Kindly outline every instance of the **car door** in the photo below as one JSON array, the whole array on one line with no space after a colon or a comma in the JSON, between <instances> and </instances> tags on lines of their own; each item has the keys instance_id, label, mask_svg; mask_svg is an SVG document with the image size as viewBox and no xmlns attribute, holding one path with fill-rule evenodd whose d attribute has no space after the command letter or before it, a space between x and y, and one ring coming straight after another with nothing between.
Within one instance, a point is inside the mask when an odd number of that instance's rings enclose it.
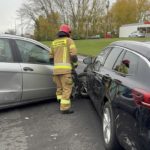
<instances>
[{"instance_id":1,"label":"car door","mask_svg":"<svg viewBox=\"0 0 150 150\"><path fill-rule=\"evenodd\" d=\"M40 45L28 41L18 40L17 38L16 43L17 44L21 57L22 61L20 64L23 74L23 90L22 101L28 100L32 100L45 99L55 97L55 93L56 87L54 83L52 78L53 70L53 65L50 64L49 59L49 51Z\"/></svg>"},{"instance_id":2,"label":"car door","mask_svg":"<svg viewBox=\"0 0 150 150\"><path fill-rule=\"evenodd\" d=\"M133 147L136 149L140 149L140 142L139 135L140 131L139 126L141 125L140 121L141 109L138 105L138 102L134 99L133 94L134 89L136 89L141 88L141 84L139 78L138 80L139 64L141 58L139 56L132 52L127 50L124 56L121 61L117 61L113 68L116 72L116 76L113 76L113 80L116 84L117 89L116 93L116 97L111 98L113 109L115 113L116 119L116 124L119 138L121 142L128 138L132 144L133 143L135 144L133 145L128 145L127 149L129 149ZM127 71L120 70L116 70L117 66L119 66L126 61ZM141 96L137 94L136 96L138 97L137 100ZM115 79L117 79L117 82L115 82Z\"/></svg>"},{"instance_id":3,"label":"car door","mask_svg":"<svg viewBox=\"0 0 150 150\"><path fill-rule=\"evenodd\" d=\"M15 50L13 53L11 45L13 46L13 45L12 41L9 40L4 38L0 38L0 105L6 105L12 103L17 102L21 99L22 89L22 77L21 68L19 63L17 63L15 56Z\"/></svg>"},{"instance_id":4,"label":"car door","mask_svg":"<svg viewBox=\"0 0 150 150\"><path fill-rule=\"evenodd\" d=\"M143 92L143 97L145 97L144 103L138 105L139 109L139 111L136 116L137 122L139 122L139 125L138 125L140 129L138 130L139 140L140 141L140 145L142 145L143 150L148 150L150 146L150 116L150 84L149 80L150 74L150 61L147 60L142 58L143 59L139 59L138 72L138 80L141 84L144 87L140 87L140 89L144 89ZM135 100L139 98L135 95L134 96ZM148 99L149 99L147 102L146 100ZM139 95L138 92L137 94Z\"/></svg>"},{"instance_id":5,"label":"car door","mask_svg":"<svg viewBox=\"0 0 150 150\"><path fill-rule=\"evenodd\" d=\"M91 68L88 72L88 77L87 75L88 81L87 79L88 85L88 93L91 99L94 103L94 104L96 107L96 109L99 104L99 99L101 99L101 97L100 97L102 94L104 89L103 87L102 78L100 74L99 73L100 68L104 63L105 60L110 52L112 48L110 47L108 47L102 51L95 59L93 63L94 64L89 65L92 66L89 68Z\"/></svg>"},{"instance_id":6,"label":"car door","mask_svg":"<svg viewBox=\"0 0 150 150\"><path fill-rule=\"evenodd\" d=\"M96 91L98 99L94 99L94 103L95 103L98 110L98 111L101 110L102 100L104 96L106 96L109 85L111 83L112 77L112 70L113 66L115 63L118 57L122 54L123 50L122 48L118 47L113 47L111 50L111 51L108 55L105 61L104 60L104 64L101 64L98 71L95 71L96 74L95 74L94 78L95 82L94 80L94 85L96 84L98 87ZM99 83L99 84L96 83L100 82Z\"/></svg>"}]
</instances>

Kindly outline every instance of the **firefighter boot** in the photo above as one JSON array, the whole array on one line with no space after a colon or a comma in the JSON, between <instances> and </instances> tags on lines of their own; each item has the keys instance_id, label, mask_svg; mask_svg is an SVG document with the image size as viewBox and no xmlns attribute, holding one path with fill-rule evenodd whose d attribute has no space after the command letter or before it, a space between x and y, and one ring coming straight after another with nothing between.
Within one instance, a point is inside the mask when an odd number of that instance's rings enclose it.
<instances>
[{"instance_id":1,"label":"firefighter boot","mask_svg":"<svg viewBox=\"0 0 150 150\"><path fill-rule=\"evenodd\" d=\"M70 114L74 113L74 111L70 109L68 110L61 111L62 114Z\"/></svg>"},{"instance_id":2,"label":"firefighter boot","mask_svg":"<svg viewBox=\"0 0 150 150\"><path fill-rule=\"evenodd\" d=\"M62 114L71 114L75 112L72 110L71 109L71 104L70 100L63 100L62 98L60 105L60 110Z\"/></svg>"}]
</instances>

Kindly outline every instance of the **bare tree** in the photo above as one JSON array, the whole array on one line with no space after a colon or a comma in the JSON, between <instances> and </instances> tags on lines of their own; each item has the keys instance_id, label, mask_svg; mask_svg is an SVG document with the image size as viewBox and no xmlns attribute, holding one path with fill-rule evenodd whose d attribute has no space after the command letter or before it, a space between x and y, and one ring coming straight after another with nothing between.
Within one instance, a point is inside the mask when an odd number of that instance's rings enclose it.
<instances>
[{"instance_id":1,"label":"bare tree","mask_svg":"<svg viewBox=\"0 0 150 150\"><path fill-rule=\"evenodd\" d=\"M89 34L94 34L99 32L99 24L100 20L99 20L104 14L105 5L104 7L105 0L56 0L27 0L27 2L23 4L18 13L23 18L29 22L33 22L37 27L38 25L37 18L40 16L44 16L48 18L50 23L52 21L56 28L62 23L67 23L71 25L75 34L82 34L83 36L87 35L87 32L91 33ZM61 22L59 21L57 19L56 13L60 15L61 19ZM49 18L50 14L51 18Z\"/></svg>"},{"instance_id":2,"label":"bare tree","mask_svg":"<svg viewBox=\"0 0 150 150\"><path fill-rule=\"evenodd\" d=\"M149 11L150 9L150 1L148 0L136 0L137 8L137 20L140 21L138 20L143 21L144 21L144 20L146 16L146 11Z\"/></svg>"}]
</instances>

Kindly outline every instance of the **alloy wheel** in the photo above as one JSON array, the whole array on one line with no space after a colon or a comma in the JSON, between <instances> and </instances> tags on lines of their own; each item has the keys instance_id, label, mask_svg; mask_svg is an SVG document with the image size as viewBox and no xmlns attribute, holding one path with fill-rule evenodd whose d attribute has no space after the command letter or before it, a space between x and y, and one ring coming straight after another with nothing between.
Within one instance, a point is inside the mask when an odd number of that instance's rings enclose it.
<instances>
[{"instance_id":1,"label":"alloy wheel","mask_svg":"<svg viewBox=\"0 0 150 150\"><path fill-rule=\"evenodd\" d=\"M110 141L111 137L111 118L109 108L106 107L104 110L103 115L103 133L105 142L107 145Z\"/></svg>"}]
</instances>

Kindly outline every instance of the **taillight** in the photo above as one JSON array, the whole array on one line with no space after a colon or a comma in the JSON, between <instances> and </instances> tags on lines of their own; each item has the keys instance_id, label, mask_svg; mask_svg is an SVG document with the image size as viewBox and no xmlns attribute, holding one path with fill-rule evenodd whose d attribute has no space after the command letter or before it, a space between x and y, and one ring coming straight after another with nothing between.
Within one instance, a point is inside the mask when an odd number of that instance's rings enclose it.
<instances>
[{"instance_id":1,"label":"taillight","mask_svg":"<svg viewBox=\"0 0 150 150\"><path fill-rule=\"evenodd\" d=\"M132 94L135 101L137 105L139 105L146 106L146 107L150 108L150 92L144 91L146 90L138 89L134 89L133 91L132 89Z\"/></svg>"}]
</instances>

